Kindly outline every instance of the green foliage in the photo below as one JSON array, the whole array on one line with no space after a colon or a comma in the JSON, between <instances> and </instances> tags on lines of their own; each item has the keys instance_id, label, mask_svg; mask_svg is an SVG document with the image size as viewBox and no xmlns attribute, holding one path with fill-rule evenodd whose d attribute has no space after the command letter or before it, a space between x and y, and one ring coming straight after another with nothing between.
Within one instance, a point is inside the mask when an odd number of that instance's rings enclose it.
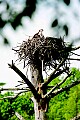
<instances>
[{"instance_id":1,"label":"green foliage","mask_svg":"<svg viewBox=\"0 0 80 120\"><path fill-rule=\"evenodd\" d=\"M3 86L7 83L0 82L0 86Z\"/></svg>"},{"instance_id":2,"label":"green foliage","mask_svg":"<svg viewBox=\"0 0 80 120\"><path fill-rule=\"evenodd\" d=\"M55 19L52 24L52 27L56 27L58 24L58 19Z\"/></svg>"},{"instance_id":3,"label":"green foliage","mask_svg":"<svg viewBox=\"0 0 80 120\"><path fill-rule=\"evenodd\" d=\"M6 45L10 45L9 41L5 38L4 39L4 44Z\"/></svg>"},{"instance_id":4,"label":"green foliage","mask_svg":"<svg viewBox=\"0 0 80 120\"><path fill-rule=\"evenodd\" d=\"M77 85L69 90L70 91L66 91L62 93L61 93L50 100L48 112L46 113L47 115L49 120L69 120L74 117L76 116L76 114L80 113L80 84L78 85ZM9 99L0 100L0 119L3 120L18 120L18 119L15 115L14 113L17 112L21 115L22 115L25 120L34 120L34 112L33 103L30 98L31 97L30 93L24 93L26 94L19 95L15 100ZM71 69L71 70L73 74L73 75L69 77L62 87L63 87L71 83L72 82L80 79L80 71L78 69L74 68ZM48 85L54 85L62 80L59 77L55 79ZM0 94L0 98L1 98L5 96L10 96L14 94L13 92L8 92L4 94Z\"/></svg>"},{"instance_id":5,"label":"green foliage","mask_svg":"<svg viewBox=\"0 0 80 120\"><path fill-rule=\"evenodd\" d=\"M54 98L52 98L49 105L49 109L47 113L47 117L48 116L50 120L53 120L54 117L54 120L69 120L75 116L76 116L77 113L76 112L80 113L80 85L79 85L77 86L76 86L72 88L71 89L68 93L68 94L65 92L64 92L60 94Z\"/></svg>"},{"instance_id":6,"label":"green foliage","mask_svg":"<svg viewBox=\"0 0 80 120\"><path fill-rule=\"evenodd\" d=\"M26 93L28 94L23 94L17 97L17 99L13 100L12 99L8 99L0 100L0 117L1 115L0 119L2 116L2 120L15 120L13 119L18 120L18 119L15 115L14 113L17 112L25 118L23 119L28 119L33 120L34 116L33 114L34 114L33 104L30 98L30 94ZM0 96L0 98L4 97L5 96L10 96L14 94L7 92L9 93L5 93L5 94Z\"/></svg>"},{"instance_id":7,"label":"green foliage","mask_svg":"<svg viewBox=\"0 0 80 120\"><path fill-rule=\"evenodd\" d=\"M18 112L20 114L26 119L31 119L34 113L33 105L31 99L30 100L30 95L28 94L24 94L20 96L12 103L12 106L13 110Z\"/></svg>"},{"instance_id":8,"label":"green foliage","mask_svg":"<svg viewBox=\"0 0 80 120\"><path fill-rule=\"evenodd\" d=\"M66 37L68 35L69 29L68 31L68 27L69 26L65 25L64 24L63 29L65 31Z\"/></svg>"},{"instance_id":9,"label":"green foliage","mask_svg":"<svg viewBox=\"0 0 80 120\"><path fill-rule=\"evenodd\" d=\"M66 5L70 5L70 0L63 0Z\"/></svg>"},{"instance_id":10,"label":"green foliage","mask_svg":"<svg viewBox=\"0 0 80 120\"><path fill-rule=\"evenodd\" d=\"M68 91L66 91L62 93L61 93L55 97L51 99L50 103L49 104L49 108L47 113L48 119L53 120L54 117L54 120L69 120L74 117L76 116L76 114L80 113L80 84L72 88ZM78 69L74 68L71 69L71 70L73 74L72 76L68 78L66 82L64 83L63 87L66 86L72 82L78 80L80 80L80 71ZM57 83L59 80L58 78ZM54 80L53 83L54 85Z\"/></svg>"},{"instance_id":11,"label":"green foliage","mask_svg":"<svg viewBox=\"0 0 80 120\"><path fill-rule=\"evenodd\" d=\"M3 99L5 100L0 100L0 112L1 116L3 119L4 120L8 120L9 116L10 118L12 114L12 110L11 106L10 101L9 101L6 99L7 100Z\"/></svg>"},{"instance_id":12,"label":"green foliage","mask_svg":"<svg viewBox=\"0 0 80 120\"><path fill-rule=\"evenodd\" d=\"M63 87L67 85L72 83L73 82L78 81L76 80L80 80L80 73L79 69L73 68L71 70L72 75L65 81L65 83L60 87Z\"/></svg>"}]
</instances>

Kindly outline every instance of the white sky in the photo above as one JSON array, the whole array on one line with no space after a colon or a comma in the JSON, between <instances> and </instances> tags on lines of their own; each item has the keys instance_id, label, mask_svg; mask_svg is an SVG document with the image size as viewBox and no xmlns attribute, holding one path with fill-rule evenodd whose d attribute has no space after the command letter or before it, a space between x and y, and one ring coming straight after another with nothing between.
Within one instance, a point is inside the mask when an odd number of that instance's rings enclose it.
<instances>
[{"instance_id":1,"label":"white sky","mask_svg":"<svg viewBox=\"0 0 80 120\"><path fill-rule=\"evenodd\" d=\"M5 87L15 87L13 86L17 85L17 81L22 79L14 72L14 71L9 68L8 67L8 63L11 63L11 59L12 60L16 61L14 60L17 58L14 54L14 53L11 49L19 43L20 43L28 37L27 35L33 36L31 35L33 35L37 32L38 32L39 29L43 28L44 30L43 34L46 36L55 36L51 33L53 33L53 30L50 29L50 25L51 21L53 18L54 17L49 15L52 14L53 10L52 8L48 8L48 9L42 5L43 6L39 6L37 13L33 16L35 16L33 20L32 21L28 18L23 18L23 20L22 20L24 24L23 23L24 28L20 27L17 30L17 32L14 32L10 26L6 26L5 30L4 31L4 32L8 39L9 38L12 45L10 47L0 46L0 82L4 82L6 83ZM77 25L75 24L79 24L73 20L73 15L72 17L70 12L68 15L70 19L72 24L71 23L71 28L70 30L71 34L70 38L75 38L75 37L80 35L80 27ZM72 65L70 66L80 68L80 62L72 62ZM79 7L77 3L78 2L75 2L73 6L73 9L75 9L75 6L77 10ZM25 74L25 70L22 69L22 70ZM77 1L78 0L73 0L76 1ZM80 53L80 51L77 52Z\"/></svg>"}]
</instances>

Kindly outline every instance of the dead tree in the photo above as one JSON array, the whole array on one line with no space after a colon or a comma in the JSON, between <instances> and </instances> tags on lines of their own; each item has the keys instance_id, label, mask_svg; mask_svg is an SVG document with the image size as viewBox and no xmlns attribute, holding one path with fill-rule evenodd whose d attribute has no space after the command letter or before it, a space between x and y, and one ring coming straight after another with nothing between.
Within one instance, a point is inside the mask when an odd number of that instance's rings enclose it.
<instances>
[{"instance_id":1,"label":"dead tree","mask_svg":"<svg viewBox=\"0 0 80 120\"><path fill-rule=\"evenodd\" d=\"M30 37L26 40L21 43L22 44L12 49L18 54L18 58L19 62L23 60L24 64L24 67L30 66L31 74L31 81L18 69L13 61L12 60L12 64L8 64L10 68L14 70L23 80L27 85L31 91L33 95L32 99L34 103L35 120L46 120L45 112L47 112L49 102L51 98L55 96L64 91L69 90L69 88L70 88L80 83L80 80L74 82L62 88L61 85L66 81L68 77L72 75L72 74L69 69L70 67L70 60L80 60L80 59L75 59L70 57L74 54L75 54L74 51L75 51L80 48L80 47L77 47L73 48L72 44L66 43L63 41L65 40L60 37L60 38L49 37L45 37L43 34L43 29L42 29L31 38ZM66 75L65 79L58 83L54 86L50 86L49 83L62 74L65 73L66 73ZM47 76L45 80L43 78L43 71L45 72ZM49 75L47 75L49 70L53 72Z\"/></svg>"}]
</instances>

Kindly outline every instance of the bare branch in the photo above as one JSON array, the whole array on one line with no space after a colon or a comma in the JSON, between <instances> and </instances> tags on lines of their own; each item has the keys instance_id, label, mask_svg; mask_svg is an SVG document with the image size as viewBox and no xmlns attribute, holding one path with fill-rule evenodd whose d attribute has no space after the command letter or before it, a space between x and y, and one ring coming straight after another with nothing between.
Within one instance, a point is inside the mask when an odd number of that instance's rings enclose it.
<instances>
[{"instance_id":1,"label":"bare branch","mask_svg":"<svg viewBox=\"0 0 80 120\"><path fill-rule=\"evenodd\" d=\"M71 119L72 120L79 120L80 118L80 114L77 115L77 116Z\"/></svg>"},{"instance_id":2,"label":"bare branch","mask_svg":"<svg viewBox=\"0 0 80 120\"><path fill-rule=\"evenodd\" d=\"M2 88L1 87L0 92L3 91L15 91L24 90L22 91L27 90L31 90L27 88Z\"/></svg>"},{"instance_id":3,"label":"bare branch","mask_svg":"<svg viewBox=\"0 0 80 120\"><path fill-rule=\"evenodd\" d=\"M9 99L13 98L12 99L15 97L13 96L8 96L6 97L0 98L0 100Z\"/></svg>"},{"instance_id":4,"label":"bare branch","mask_svg":"<svg viewBox=\"0 0 80 120\"><path fill-rule=\"evenodd\" d=\"M55 86L53 85L51 86L47 86L48 89L53 88Z\"/></svg>"},{"instance_id":5,"label":"bare branch","mask_svg":"<svg viewBox=\"0 0 80 120\"><path fill-rule=\"evenodd\" d=\"M69 85L64 87L57 90L52 93L51 93L50 97L53 97L59 94L60 93L65 92L63 91L68 91L68 90L76 85L78 85L80 82L80 80L79 80L77 81L76 81L71 84L69 84Z\"/></svg>"},{"instance_id":6,"label":"bare branch","mask_svg":"<svg viewBox=\"0 0 80 120\"><path fill-rule=\"evenodd\" d=\"M8 64L10 68L14 70L25 82L29 87L33 94L36 99L37 99L38 95L38 94L35 88L29 80L30 79L26 78L26 76L13 64L13 62L12 60L12 64Z\"/></svg>"},{"instance_id":7,"label":"bare branch","mask_svg":"<svg viewBox=\"0 0 80 120\"><path fill-rule=\"evenodd\" d=\"M80 49L80 46L72 48L72 51Z\"/></svg>"},{"instance_id":8,"label":"bare branch","mask_svg":"<svg viewBox=\"0 0 80 120\"><path fill-rule=\"evenodd\" d=\"M18 87L24 85L24 83L20 84L19 84L14 87ZM26 84L26 83L25 82L25 84Z\"/></svg>"},{"instance_id":9,"label":"bare branch","mask_svg":"<svg viewBox=\"0 0 80 120\"><path fill-rule=\"evenodd\" d=\"M17 81L24 84L26 83L22 80L23 81Z\"/></svg>"},{"instance_id":10,"label":"bare branch","mask_svg":"<svg viewBox=\"0 0 80 120\"><path fill-rule=\"evenodd\" d=\"M80 61L80 59L76 58L67 58L70 60L75 60Z\"/></svg>"},{"instance_id":11,"label":"bare branch","mask_svg":"<svg viewBox=\"0 0 80 120\"><path fill-rule=\"evenodd\" d=\"M69 74L64 78L66 79L64 79L59 83L54 86L53 87L46 95L43 96L45 97L49 96L56 88L60 88L58 87L63 84L67 79L70 75L71 77L71 73Z\"/></svg>"},{"instance_id":12,"label":"bare branch","mask_svg":"<svg viewBox=\"0 0 80 120\"><path fill-rule=\"evenodd\" d=\"M80 54L77 54L73 52L72 53L71 51L72 55L80 56Z\"/></svg>"},{"instance_id":13,"label":"bare branch","mask_svg":"<svg viewBox=\"0 0 80 120\"><path fill-rule=\"evenodd\" d=\"M24 91L22 91L16 94L13 99L15 99L21 94L25 92L28 92L30 90L26 91L28 90Z\"/></svg>"},{"instance_id":14,"label":"bare branch","mask_svg":"<svg viewBox=\"0 0 80 120\"><path fill-rule=\"evenodd\" d=\"M17 112L15 112L15 114L19 120L26 120Z\"/></svg>"},{"instance_id":15,"label":"bare branch","mask_svg":"<svg viewBox=\"0 0 80 120\"><path fill-rule=\"evenodd\" d=\"M67 70L65 69L67 68L64 69L60 71L55 74L55 73L57 70L57 69L51 73L51 74L47 80L48 81L45 81L42 85L42 89L46 86L54 79L60 75Z\"/></svg>"},{"instance_id":16,"label":"bare branch","mask_svg":"<svg viewBox=\"0 0 80 120\"><path fill-rule=\"evenodd\" d=\"M0 100L7 99L15 99L21 94L25 92L29 92L26 90L24 91L22 91L18 93L14 96L8 96L1 98L0 99Z\"/></svg>"}]
</instances>

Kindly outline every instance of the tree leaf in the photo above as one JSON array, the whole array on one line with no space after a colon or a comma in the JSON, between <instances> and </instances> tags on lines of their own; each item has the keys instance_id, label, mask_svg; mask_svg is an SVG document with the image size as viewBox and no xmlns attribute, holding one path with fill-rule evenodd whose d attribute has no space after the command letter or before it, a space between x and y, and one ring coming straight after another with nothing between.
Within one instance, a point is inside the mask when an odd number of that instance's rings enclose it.
<instances>
[{"instance_id":1,"label":"tree leaf","mask_svg":"<svg viewBox=\"0 0 80 120\"><path fill-rule=\"evenodd\" d=\"M52 23L52 27L56 27L58 24L58 19L55 19Z\"/></svg>"},{"instance_id":2,"label":"tree leaf","mask_svg":"<svg viewBox=\"0 0 80 120\"><path fill-rule=\"evenodd\" d=\"M18 14L15 19L11 22L11 24L14 30L20 25L22 25L21 22L21 20L23 16L23 11L22 13Z\"/></svg>"},{"instance_id":3,"label":"tree leaf","mask_svg":"<svg viewBox=\"0 0 80 120\"><path fill-rule=\"evenodd\" d=\"M7 83L0 83L0 86L2 86L6 84Z\"/></svg>"},{"instance_id":4,"label":"tree leaf","mask_svg":"<svg viewBox=\"0 0 80 120\"><path fill-rule=\"evenodd\" d=\"M63 0L66 5L69 5L70 4L70 0Z\"/></svg>"},{"instance_id":5,"label":"tree leaf","mask_svg":"<svg viewBox=\"0 0 80 120\"><path fill-rule=\"evenodd\" d=\"M37 0L26 0L26 9L25 7L26 11L26 15L31 18L36 9Z\"/></svg>"},{"instance_id":6,"label":"tree leaf","mask_svg":"<svg viewBox=\"0 0 80 120\"><path fill-rule=\"evenodd\" d=\"M3 28L5 26L6 22L3 20L2 19L0 16L0 28ZM1 14L0 13L0 15L1 15Z\"/></svg>"},{"instance_id":7,"label":"tree leaf","mask_svg":"<svg viewBox=\"0 0 80 120\"><path fill-rule=\"evenodd\" d=\"M8 40L5 38L4 39L4 43L5 45L9 45L10 44Z\"/></svg>"},{"instance_id":8,"label":"tree leaf","mask_svg":"<svg viewBox=\"0 0 80 120\"><path fill-rule=\"evenodd\" d=\"M64 24L63 29L65 32L66 36L68 36L68 27L69 26L65 25Z\"/></svg>"}]
</instances>

